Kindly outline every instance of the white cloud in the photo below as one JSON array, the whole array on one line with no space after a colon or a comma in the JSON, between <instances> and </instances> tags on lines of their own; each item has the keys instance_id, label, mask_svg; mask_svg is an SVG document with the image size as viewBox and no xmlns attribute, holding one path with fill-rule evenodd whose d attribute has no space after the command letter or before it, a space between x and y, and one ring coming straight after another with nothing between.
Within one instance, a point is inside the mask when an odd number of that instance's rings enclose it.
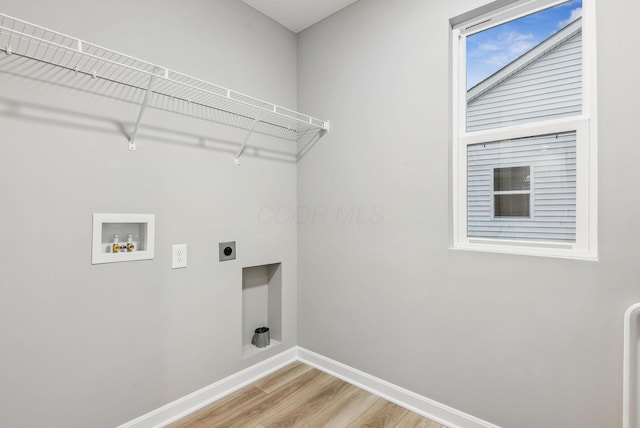
<instances>
[{"instance_id":1,"label":"white cloud","mask_svg":"<svg viewBox=\"0 0 640 428\"><path fill-rule=\"evenodd\" d=\"M507 64L535 46L538 42L532 33L525 34L514 31L499 33L494 38L480 42L469 52L469 56L476 58L481 58L481 62L497 67L501 67Z\"/></svg>"},{"instance_id":2,"label":"white cloud","mask_svg":"<svg viewBox=\"0 0 640 428\"><path fill-rule=\"evenodd\" d=\"M572 10L568 19L560 21L558 24L559 29L563 28L569 24L582 16L582 7L580 7Z\"/></svg>"}]
</instances>

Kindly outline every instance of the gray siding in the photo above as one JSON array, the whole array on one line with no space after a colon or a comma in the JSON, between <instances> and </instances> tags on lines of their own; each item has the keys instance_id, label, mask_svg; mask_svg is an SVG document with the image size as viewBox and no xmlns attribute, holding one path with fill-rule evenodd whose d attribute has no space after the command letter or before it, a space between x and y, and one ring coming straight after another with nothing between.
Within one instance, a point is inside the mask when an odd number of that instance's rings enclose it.
<instances>
[{"instance_id":1,"label":"gray siding","mask_svg":"<svg viewBox=\"0 0 640 428\"><path fill-rule=\"evenodd\" d=\"M509 78L470 102L467 108L467 131L474 131L541 120L581 114L581 101L582 59L581 55L582 35L581 31L563 43Z\"/></svg>"},{"instance_id":2,"label":"gray siding","mask_svg":"<svg viewBox=\"0 0 640 428\"><path fill-rule=\"evenodd\" d=\"M468 175L467 179L468 223L468 237L565 242L575 242L576 216L576 133L572 133L542 136L472 145L468 146ZM493 168L531 165L532 219L494 219L492 214L493 192L492 186Z\"/></svg>"}]
</instances>

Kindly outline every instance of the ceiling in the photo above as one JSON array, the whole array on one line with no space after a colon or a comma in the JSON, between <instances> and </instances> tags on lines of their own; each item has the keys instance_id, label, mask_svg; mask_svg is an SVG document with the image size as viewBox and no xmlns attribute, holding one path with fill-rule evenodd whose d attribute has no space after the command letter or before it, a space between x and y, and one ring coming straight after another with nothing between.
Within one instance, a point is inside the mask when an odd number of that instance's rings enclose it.
<instances>
[{"instance_id":1,"label":"ceiling","mask_svg":"<svg viewBox=\"0 0 640 428\"><path fill-rule=\"evenodd\" d=\"M297 33L307 28L351 4L358 0L241 0L245 3L284 26L295 33Z\"/></svg>"}]
</instances>

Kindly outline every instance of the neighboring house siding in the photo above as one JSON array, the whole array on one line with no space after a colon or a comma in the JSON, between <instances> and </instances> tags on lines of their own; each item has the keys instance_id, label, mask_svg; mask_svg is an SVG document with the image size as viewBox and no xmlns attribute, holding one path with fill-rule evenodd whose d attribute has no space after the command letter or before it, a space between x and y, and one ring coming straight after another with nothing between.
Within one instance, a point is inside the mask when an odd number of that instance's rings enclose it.
<instances>
[{"instance_id":1,"label":"neighboring house siding","mask_svg":"<svg viewBox=\"0 0 640 428\"><path fill-rule=\"evenodd\" d=\"M521 70L469 102L467 109L467 131L474 131L541 120L581 114L581 102L582 92L581 88L582 60L581 55L582 33L581 31Z\"/></svg>"},{"instance_id":2,"label":"neighboring house siding","mask_svg":"<svg viewBox=\"0 0 640 428\"><path fill-rule=\"evenodd\" d=\"M468 236L473 239L486 237L504 239L567 242L575 242L576 222L576 133L564 133L473 145L468 146L468 176L467 180L468 224ZM531 219L517 219L493 218L493 191L492 186L493 168L520 166L531 165Z\"/></svg>"}]
</instances>

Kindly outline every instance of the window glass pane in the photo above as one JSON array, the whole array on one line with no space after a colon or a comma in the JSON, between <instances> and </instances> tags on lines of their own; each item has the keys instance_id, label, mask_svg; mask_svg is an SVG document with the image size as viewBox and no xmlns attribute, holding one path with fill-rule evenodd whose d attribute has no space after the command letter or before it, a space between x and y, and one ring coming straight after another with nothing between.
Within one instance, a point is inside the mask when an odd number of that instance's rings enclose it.
<instances>
[{"instance_id":1,"label":"window glass pane","mask_svg":"<svg viewBox=\"0 0 640 428\"><path fill-rule=\"evenodd\" d=\"M467 236L471 238L488 238L556 242L575 242L576 236L576 132L546 135L476 144L467 146ZM529 189L497 191L494 187L494 171L514 169L525 164L529 165L530 171ZM529 208L525 204L524 199L529 200Z\"/></svg>"},{"instance_id":2,"label":"window glass pane","mask_svg":"<svg viewBox=\"0 0 640 428\"><path fill-rule=\"evenodd\" d=\"M530 218L530 195L528 194L494 195L495 201L495 217L523 217Z\"/></svg>"},{"instance_id":3,"label":"window glass pane","mask_svg":"<svg viewBox=\"0 0 640 428\"><path fill-rule=\"evenodd\" d=\"M467 110L466 131L473 131L582 114L582 0L573 0L468 36L466 42Z\"/></svg>"},{"instance_id":4,"label":"window glass pane","mask_svg":"<svg viewBox=\"0 0 640 428\"><path fill-rule=\"evenodd\" d=\"M530 166L525 166L521 167L494 168L494 191L498 192L501 191L528 190L530 189Z\"/></svg>"}]
</instances>

